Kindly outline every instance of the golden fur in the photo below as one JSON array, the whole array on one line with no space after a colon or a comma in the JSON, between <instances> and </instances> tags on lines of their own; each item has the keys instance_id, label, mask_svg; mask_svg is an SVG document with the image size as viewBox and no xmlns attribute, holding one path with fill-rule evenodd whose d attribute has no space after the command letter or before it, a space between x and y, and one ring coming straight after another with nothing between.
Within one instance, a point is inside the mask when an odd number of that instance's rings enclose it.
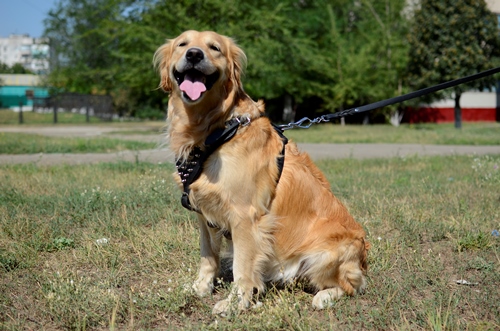
<instances>
[{"instance_id":1,"label":"golden fur","mask_svg":"<svg viewBox=\"0 0 500 331\"><path fill-rule=\"evenodd\" d=\"M224 313L231 308L231 299L237 295L239 309L249 308L253 299L254 289L264 291L266 281L287 282L298 278L307 280L318 292L313 299L313 306L320 310L344 294L352 295L365 289L366 256L369 245L365 240L365 232L331 191L329 183L307 154L299 152L294 142L286 144L284 166L280 180L277 160L283 147L282 141L264 114L264 103L253 101L243 90L241 79L246 60L245 54L230 38L208 31L187 31L157 49L154 60L161 77L160 87L170 93L168 112L168 133L171 148L178 159L186 159L195 146L201 147L209 134L232 118L242 116L251 118L250 125L240 127L235 137L223 145L206 160L202 175L191 185L190 203L199 210L201 257L199 276L192 287L200 297L212 293L214 281L219 271L219 259L223 229L229 231L232 236L234 291L229 298L216 303L213 313ZM203 73L195 72L196 80L208 85L208 79L217 78L211 87L192 100L179 85L188 76L182 71L189 67ZM203 58L195 64L189 62L193 54ZM208 227L207 222L217 227Z\"/></svg>"}]
</instances>

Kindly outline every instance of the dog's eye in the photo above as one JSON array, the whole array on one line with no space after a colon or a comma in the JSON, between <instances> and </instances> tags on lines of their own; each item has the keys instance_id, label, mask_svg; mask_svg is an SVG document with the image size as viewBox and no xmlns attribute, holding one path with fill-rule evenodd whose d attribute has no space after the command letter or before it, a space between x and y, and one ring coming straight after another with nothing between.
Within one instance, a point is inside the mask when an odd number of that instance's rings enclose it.
<instances>
[{"instance_id":1,"label":"dog's eye","mask_svg":"<svg viewBox=\"0 0 500 331\"><path fill-rule=\"evenodd\" d=\"M178 47L183 47L187 45L187 43L186 42L182 42L178 44Z\"/></svg>"},{"instance_id":2,"label":"dog's eye","mask_svg":"<svg viewBox=\"0 0 500 331\"><path fill-rule=\"evenodd\" d=\"M211 49L215 51L220 52L220 48L219 47L215 45L211 45L210 48Z\"/></svg>"}]
</instances>

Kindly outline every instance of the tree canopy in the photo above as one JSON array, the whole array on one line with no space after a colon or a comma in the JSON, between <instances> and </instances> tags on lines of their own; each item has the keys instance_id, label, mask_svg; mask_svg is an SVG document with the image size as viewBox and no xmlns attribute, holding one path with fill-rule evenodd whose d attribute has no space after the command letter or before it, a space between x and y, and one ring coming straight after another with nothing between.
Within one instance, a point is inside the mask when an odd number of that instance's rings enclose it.
<instances>
[{"instance_id":1,"label":"tree canopy","mask_svg":"<svg viewBox=\"0 0 500 331\"><path fill-rule=\"evenodd\" d=\"M247 54L248 62L244 84L246 90L254 99L276 100L286 95L291 96L296 104L303 104L307 116L313 116L316 111L330 112L388 98L405 92L409 82L413 88L426 78L405 80L409 56L408 32L409 23L405 13L406 0L198 0L156 1L140 0L62 0L50 11L45 23L45 36L50 38L53 53L50 77L51 84L57 88L76 92L112 94L117 107L123 111L131 113L142 107L164 109L168 97L157 89L159 79L152 66L153 53L166 39L175 37L187 29L211 30L234 38ZM419 75L415 61L409 71L415 77ZM438 71L424 75L445 78ZM308 106L311 99L316 99L314 106ZM472 47L468 54L478 50ZM443 66L450 60L441 60ZM438 3L453 2L443 0Z\"/></svg>"},{"instance_id":2,"label":"tree canopy","mask_svg":"<svg viewBox=\"0 0 500 331\"><path fill-rule=\"evenodd\" d=\"M11 66L8 65L2 62L0 62L0 74L31 74L32 72L24 67L21 63L16 63Z\"/></svg>"},{"instance_id":3,"label":"tree canopy","mask_svg":"<svg viewBox=\"0 0 500 331\"><path fill-rule=\"evenodd\" d=\"M412 31L409 35L410 51L408 67L408 83L413 89L417 89L470 75L492 68L498 64L497 58L500 44L497 17L489 11L484 0L421 0L419 9L415 11ZM460 109L459 101L461 93L467 89L482 89L491 87L495 82L492 76L485 79L472 82L466 85L462 85L450 90L445 90L438 94L429 95L428 100L454 96L458 113ZM457 127L461 126L457 122ZM459 112L456 116L460 116Z\"/></svg>"}]
</instances>

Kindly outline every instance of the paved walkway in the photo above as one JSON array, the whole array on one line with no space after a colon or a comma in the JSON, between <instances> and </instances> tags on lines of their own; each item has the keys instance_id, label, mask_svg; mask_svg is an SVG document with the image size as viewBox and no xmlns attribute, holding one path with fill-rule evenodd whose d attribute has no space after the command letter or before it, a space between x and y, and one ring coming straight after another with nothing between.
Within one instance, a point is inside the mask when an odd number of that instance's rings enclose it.
<instances>
[{"instance_id":1,"label":"paved walkway","mask_svg":"<svg viewBox=\"0 0 500 331\"><path fill-rule=\"evenodd\" d=\"M473 155L500 154L500 146L439 145L401 144L299 144L300 149L309 153L314 160L325 159L353 158L358 159L414 156L457 155ZM159 148L150 150L134 151L128 151L113 153L63 154L40 154L10 155L0 154L0 164L35 163L42 165L65 164L86 164L91 163L124 161L135 162L135 161L156 163L173 161L173 154L166 148ZM60 127L0 127L0 132L15 132L34 133L55 136L84 136L89 137L104 134L108 137L156 142L161 143L160 135L122 134L107 135L107 133L119 130L124 128L97 126L62 126ZM139 130L134 127L134 131Z\"/></svg>"},{"instance_id":2,"label":"paved walkway","mask_svg":"<svg viewBox=\"0 0 500 331\"><path fill-rule=\"evenodd\" d=\"M386 157L400 157L417 155L421 156L450 155L473 155L500 154L500 146L455 146L406 144L402 145L394 144L299 144L300 149L309 153L313 159L317 160L322 159L328 159L351 158L360 159ZM64 154L57 153L51 154L0 155L0 164L35 163L42 165L65 164L88 164L102 162L111 162L122 161L137 162L135 161L156 163L163 162L173 162L173 154L166 148L159 149L136 151L128 151L113 153Z\"/></svg>"}]
</instances>

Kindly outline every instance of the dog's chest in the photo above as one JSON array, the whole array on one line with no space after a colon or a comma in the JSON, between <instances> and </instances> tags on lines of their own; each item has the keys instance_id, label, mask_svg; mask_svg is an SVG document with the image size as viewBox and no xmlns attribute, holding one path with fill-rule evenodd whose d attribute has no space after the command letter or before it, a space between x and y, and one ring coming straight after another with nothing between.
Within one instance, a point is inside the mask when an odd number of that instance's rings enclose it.
<instances>
[{"instance_id":1,"label":"dog's chest","mask_svg":"<svg viewBox=\"0 0 500 331\"><path fill-rule=\"evenodd\" d=\"M182 202L184 206L201 214L214 225L220 228L230 229L235 220L250 219L256 219L268 212L282 169L284 148L286 141L274 135L274 131L270 125L265 128L252 124L239 131L235 139L224 139L224 143L213 148L214 144L208 138L205 144L210 152L197 156L195 151L185 163L180 172L181 180L188 179L183 182L184 193ZM219 135L224 137L227 129ZM187 199L189 206L184 203Z\"/></svg>"},{"instance_id":2,"label":"dog's chest","mask_svg":"<svg viewBox=\"0 0 500 331\"><path fill-rule=\"evenodd\" d=\"M204 170L205 164L215 151L216 151L233 138L238 130L241 120L237 118L233 118L225 123L225 127L214 130L205 140L205 149L203 150L199 147L194 147L186 160L179 160L176 164L183 188L183 193L181 201L184 207L190 210L200 212L200 210L193 206L191 202L191 185L197 180Z\"/></svg>"},{"instance_id":3,"label":"dog's chest","mask_svg":"<svg viewBox=\"0 0 500 331\"><path fill-rule=\"evenodd\" d=\"M241 158L230 157L224 153L224 148L222 148L207 159L203 166L203 171L195 182L191 184L191 190L190 197L194 205L206 216L213 215L220 220L213 220L218 222L225 218L222 211L228 212L233 209L233 206L245 204L243 201L254 193L249 190L248 181L245 175Z\"/></svg>"}]
</instances>

